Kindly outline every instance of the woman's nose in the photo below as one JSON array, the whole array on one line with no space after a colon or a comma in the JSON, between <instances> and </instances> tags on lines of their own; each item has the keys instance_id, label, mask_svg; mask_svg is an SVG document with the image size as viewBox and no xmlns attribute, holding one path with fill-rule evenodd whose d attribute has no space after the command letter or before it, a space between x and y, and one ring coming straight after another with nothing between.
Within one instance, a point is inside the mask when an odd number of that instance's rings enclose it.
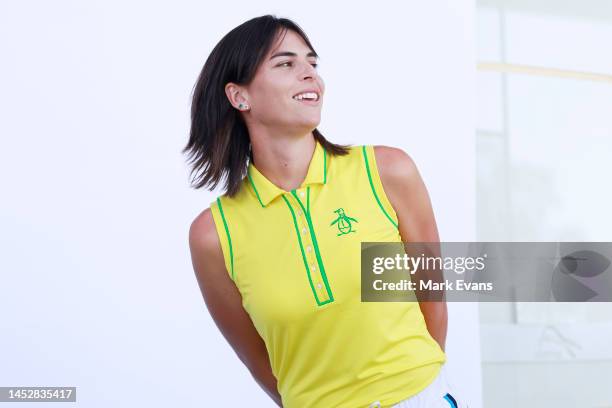
<instances>
[{"instance_id":1,"label":"woman's nose","mask_svg":"<svg viewBox=\"0 0 612 408\"><path fill-rule=\"evenodd\" d=\"M301 74L301 78L304 79L310 78L314 78L317 76L317 72L315 68L309 63L305 63L305 67L302 72Z\"/></svg>"}]
</instances>

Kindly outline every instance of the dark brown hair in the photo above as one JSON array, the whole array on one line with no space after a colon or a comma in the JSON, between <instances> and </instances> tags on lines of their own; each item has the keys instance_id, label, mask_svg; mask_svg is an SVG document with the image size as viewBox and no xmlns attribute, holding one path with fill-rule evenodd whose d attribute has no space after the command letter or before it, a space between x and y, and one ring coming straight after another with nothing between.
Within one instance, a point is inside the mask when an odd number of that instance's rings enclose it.
<instances>
[{"instance_id":1,"label":"dark brown hair","mask_svg":"<svg viewBox=\"0 0 612 408\"><path fill-rule=\"evenodd\" d=\"M188 153L188 161L191 166L191 186L197 189L205 186L212 191L225 176L225 193L231 196L236 194L246 173L249 162L253 160L248 130L240 113L231 105L225 93L225 86L229 81L241 85L248 85L252 80L259 66L277 37L291 30L300 35L311 50L315 52L307 36L297 24L286 18L278 18L272 15L264 15L245 22L232 30L222 38L209 55L194 87L191 110L191 126L189 140L181 153ZM350 146L334 144L326 140L316 127L313 131L314 138L332 155L346 155Z\"/></svg>"}]
</instances>

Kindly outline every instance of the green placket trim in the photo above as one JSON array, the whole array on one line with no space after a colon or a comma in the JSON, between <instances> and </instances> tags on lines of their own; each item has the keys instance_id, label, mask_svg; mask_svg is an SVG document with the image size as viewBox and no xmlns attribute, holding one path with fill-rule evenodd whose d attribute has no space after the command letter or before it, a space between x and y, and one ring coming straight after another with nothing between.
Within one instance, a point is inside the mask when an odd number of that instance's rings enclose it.
<instances>
[{"instance_id":1,"label":"green placket trim","mask_svg":"<svg viewBox=\"0 0 612 408\"><path fill-rule=\"evenodd\" d=\"M325 304L329 302L321 302L319 299L313 284L312 279L308 265L301 238L294 211L286 197L284 196L285 195L281 196L287 205L291 213L293 219L294 225L300 248L309 283L314 296L316 301L318 306L320 306Z\"/></svg>"},{"instance_id":2,"label":"green placket trim","mask_svg":"<svg viewBox=\"0 0 612 408\"><path fill-rule=\"evenodd\" d=\"M294 188L291 192L298 202L305 214L309 228L312 238L313 244L315 249L315 253L322 277L328 294L330 299L326 303L334 301L333 294L330 287L325 271L319 248L313 226L309 211L306 210L301 202L298 197Z\"/></svg>"}]
</instances>

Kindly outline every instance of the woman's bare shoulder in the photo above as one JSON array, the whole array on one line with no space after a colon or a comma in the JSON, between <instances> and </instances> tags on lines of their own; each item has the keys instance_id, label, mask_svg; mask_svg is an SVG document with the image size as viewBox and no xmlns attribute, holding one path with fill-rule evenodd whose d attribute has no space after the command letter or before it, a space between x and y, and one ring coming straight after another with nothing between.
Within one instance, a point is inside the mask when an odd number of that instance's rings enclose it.
<instances>
[{"instance_id":1,"label":"woman's bare shoulder","mask_svg":"<svg viewBox=\"0 0 612 408\"><path fill-rule=\"evenodd\" d=\"M216 230L211 208L207 208L194 218L189 229L189 245L193 264L196 274L199 278L212 279L216 281L220 278L224 281L227 276L222 249L218 234Z\"/></svg>"},{"instance_id":2,"label":"woman's bare shoulder","mask_svg":"<svg viewBox=\"0 0 612 408\"><path fill-rule=\"evenodd\" d=\"M418 176L418 171L416 165L410 155L400 148L383 145L375 145L373 147L378 168L381 178L391 184L410 182L411 179Z\"/></svg>"},{"instance_id":3,"label":"woman's bare shoulder","mask_svg":"<svg viewBox=\"0 0 612 408\"><path fill-rule=\"evenodd\" d=\"M191 246L208 252L213 251L219 245L219 240L217 235L211 208L207 208L195 217L191 224L189 232L189 241Z\"/></svg>"}]
</instances>

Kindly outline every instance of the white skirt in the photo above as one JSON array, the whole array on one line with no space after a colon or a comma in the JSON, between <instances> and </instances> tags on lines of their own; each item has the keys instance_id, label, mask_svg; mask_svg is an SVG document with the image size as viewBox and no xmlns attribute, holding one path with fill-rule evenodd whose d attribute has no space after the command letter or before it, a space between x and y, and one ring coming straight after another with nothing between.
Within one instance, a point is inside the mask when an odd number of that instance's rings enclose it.
<instances>
[{"instance_id":1,"label":"white skirt","mask_svg":"<svg viewBox=\"0 0 612 408\"><path fill-rule=\"evenodd\" d=\"M449 382L447 372L446 364L443 364L437 377L424 389L418 393L392 406L391 408L469 408L466 402L458 396L454 388ZM381 406L379 402L375 400L370 406L370 408L376 408Z\"/></svg>"}]
</instances>

